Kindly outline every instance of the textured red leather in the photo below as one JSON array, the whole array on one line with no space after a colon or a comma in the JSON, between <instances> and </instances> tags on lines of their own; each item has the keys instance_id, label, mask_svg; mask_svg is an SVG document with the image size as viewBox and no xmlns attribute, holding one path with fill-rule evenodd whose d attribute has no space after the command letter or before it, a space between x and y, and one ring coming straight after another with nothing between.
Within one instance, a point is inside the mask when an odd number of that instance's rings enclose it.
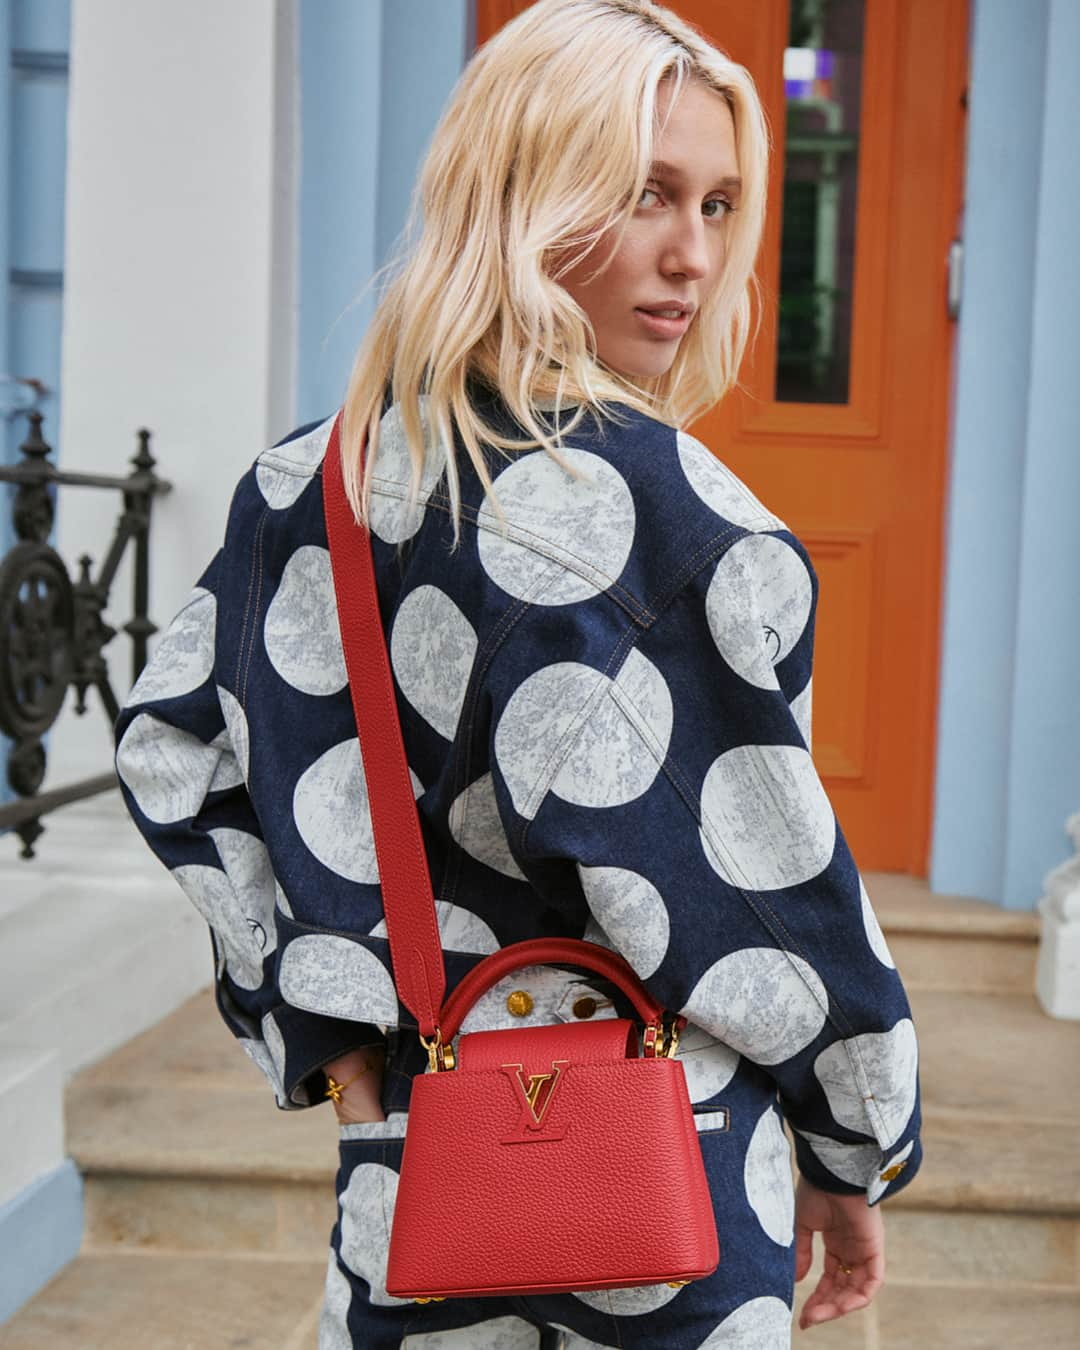
<instances>
[{"instance_id":1,"label":"textured red leather","mask_svg":"<svg viewBox=\"0 0 1080 1350\"><path fill-rule=\"evenodd\" d=\"M507 1071L495 1069L427 1073L414 1078L390 1243L386 1287L393 1297L454 1297L579 1291L701 1278L717 1268L719 1252L715 1222L681 1062L663 1057L564 1065L539 1127L531 1128L532 1112ZM527 1044L534 1031L506 1032L506 1063L540 1063Z\"/></svg>"},{"instance_id":2,"label":"textured red leather","mask_svg":"<svg viewBox=\"0 0 1080 1350\"><path fill-rule=\"evenodd\" d=\"M342 640L363 761L394 976L399 998L417 1019L421 1035L449 1044L475 1000L513 969L547 962L585 966L624 990L646 1023L646 1054L638 1056L636 1026L625 1018L476 1033L458 1038L456 1068L418 1075L413 1082L388 1260L387 1290L392 1296L422 1298L580 1291L700 1278L715 1269L720 1257L713 1209L681 1062L652 1053L663 1011L625 959L604 946L575 939L533 939L507 946L478 962L444 1003L445 971L430 878L401 735L367 532L356 524L343 489L338 416L333 427L323 465L325 514Z\"/></svg>"},{"instance_id":3,"label":"textured red leather","mask_svg":"<svg viewBox=\"0 0 1080 1350\"><path fill-rule=\"evenodd\" d=\"M333 425L323 464L324 510L344 655L358 731L371 812L374 842L396 986L401 1001L417 1018L421 1033L431 1038L445 991L445 972L428 868L403 743L385 640L379 616L378 597L368 532L357 525L346 495L340 458L340 412Z\"/></svg>"},{"instance_id":4,"label":"textured red leather","mask_svg":"<svg viewBox=\"0 0 1080 1350\"><path fill-rule=\"evenodd\" d=\"M637 1057L638 1034L634 1023L627 1019L601 1018L591 1022L557 1023L523 1030L511 1029L475 1032L461 1036L456 1047L457 1071L499 1070L503 1063L514 1061L522 1063L526 1074L548 1072L553 1061L566 1059L576 1063L616 1062L622 1059Z\"/></svg>"}]
</instances>

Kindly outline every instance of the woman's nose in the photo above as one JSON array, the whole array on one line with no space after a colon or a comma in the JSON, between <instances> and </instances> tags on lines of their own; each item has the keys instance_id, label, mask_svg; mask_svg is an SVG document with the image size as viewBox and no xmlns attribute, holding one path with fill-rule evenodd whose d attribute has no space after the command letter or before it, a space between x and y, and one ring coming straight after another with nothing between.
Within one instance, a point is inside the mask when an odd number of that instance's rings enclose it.
<instances>
[{"instance_id":1,"label":"woman's nose","mask_svg":"<svg viewBox=\"0 0 1080 1350\"><path fill-rule=\"evenodd\" d=\"M702 280L709 272L709 259L706 237L706 222L698 213L695 219L678 219L674 221L671 234L667 241L662 262L662 269L665 275L680 275L693 280Z\"/></svg>"}]
</instances>

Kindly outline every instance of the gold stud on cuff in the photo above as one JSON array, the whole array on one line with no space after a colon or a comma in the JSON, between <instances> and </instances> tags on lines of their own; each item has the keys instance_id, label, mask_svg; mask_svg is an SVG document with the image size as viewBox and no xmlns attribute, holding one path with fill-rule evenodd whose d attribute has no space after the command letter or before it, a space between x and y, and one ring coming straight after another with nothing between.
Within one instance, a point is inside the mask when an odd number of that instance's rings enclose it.
<instances>
[{"instance_id":1,"label":"gold stud on cuff","mask_svg":"<svg viewBox=\"0 0 1080 1350\"><path fill-rule=\"evenodd\" d=\"M532 1010L534 1003L530 994L524 990L515 990L507 997L506 1005L510 1013L516 1016L524 1017Z\"/></svg>"},{"instance_id":2,"label":"gold stud on cuff","mask_svg":"<svg viewBox=\"0 0 1080 1350\"><path fill-rule=\"evenodd\" d=\"M906 1162L902 1161L890 1167L880 1174L880 1180L886 1182L890 1182L895 1179L906 1166Z\"/></svg>"}]
</instances>

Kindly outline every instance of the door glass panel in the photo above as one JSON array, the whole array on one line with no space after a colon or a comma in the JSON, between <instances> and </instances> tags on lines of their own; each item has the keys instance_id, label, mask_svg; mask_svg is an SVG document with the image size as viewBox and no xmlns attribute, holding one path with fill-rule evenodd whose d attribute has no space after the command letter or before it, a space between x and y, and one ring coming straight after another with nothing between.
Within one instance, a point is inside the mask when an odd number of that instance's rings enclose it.
<instances>
[{"instance_id":1,"label":"door glass panel","mask_svg":"<svg viewBox=\"0 0 1080 1350\"><path fill-rule=\"evenodd\" d=\"M786 106L786 152L784 169L776 393L777 401L843 404L848 402L864 17L864 0L790 0L789 44L783 57Z\"/></svg>"}]
</instances>

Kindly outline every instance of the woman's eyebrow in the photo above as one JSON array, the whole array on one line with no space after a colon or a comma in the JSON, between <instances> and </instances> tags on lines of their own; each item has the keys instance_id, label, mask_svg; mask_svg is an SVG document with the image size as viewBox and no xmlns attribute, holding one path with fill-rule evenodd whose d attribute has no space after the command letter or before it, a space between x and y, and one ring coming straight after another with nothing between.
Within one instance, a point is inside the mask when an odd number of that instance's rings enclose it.
<instances>
[{"instance_id":1,"label":"woman's eyebrow","mask_svg":"<svg viewBox=\"0 0 1080 1350\"><path fill-rule=\"evenodd\" d=\"M651 174L668 177L681 180L685 178L683 171L676 166L662 160L654 160L650 166ZM716 180L716 186L736 192L741 191L742 181L740 176L722 176Z\"/></svg>"}]
</instances>

